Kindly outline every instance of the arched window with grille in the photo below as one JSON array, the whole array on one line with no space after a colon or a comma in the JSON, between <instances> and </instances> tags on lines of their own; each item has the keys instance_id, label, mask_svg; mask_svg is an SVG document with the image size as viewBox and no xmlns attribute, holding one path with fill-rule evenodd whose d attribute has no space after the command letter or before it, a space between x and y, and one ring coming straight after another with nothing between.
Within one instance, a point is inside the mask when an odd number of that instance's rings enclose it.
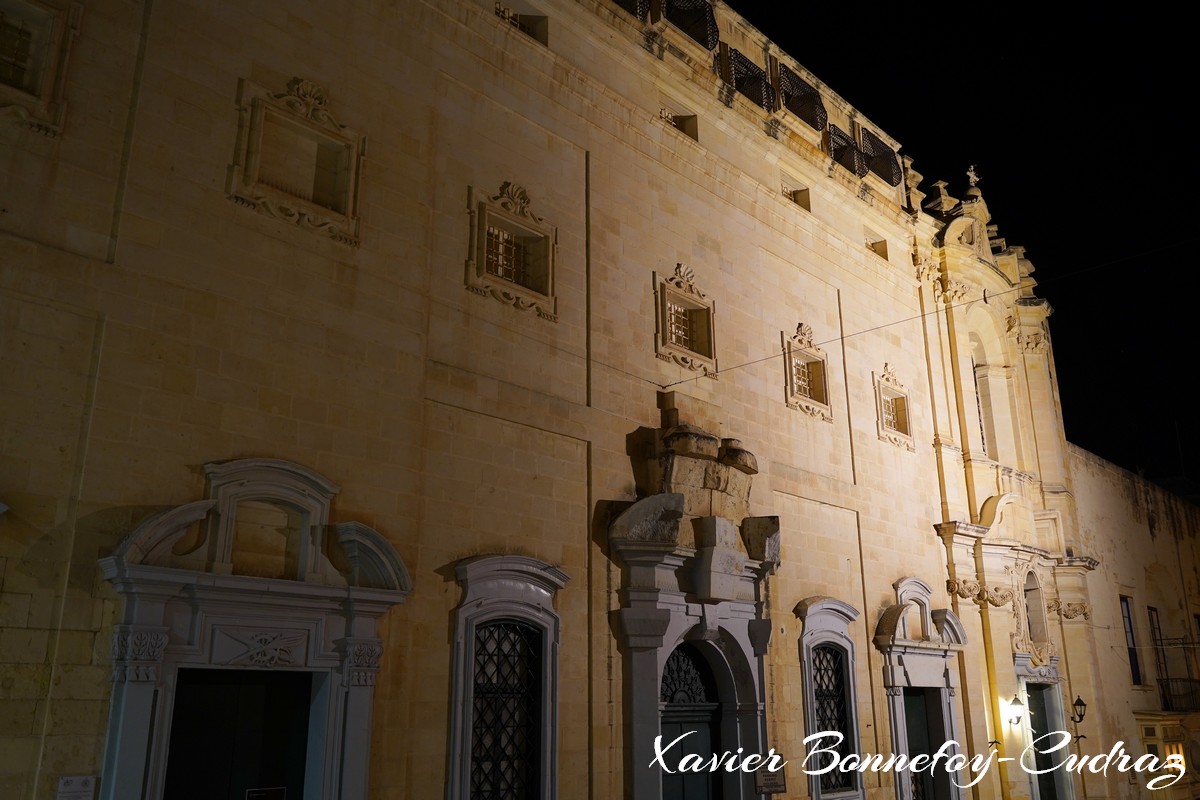
<instances>
[{"instance_id":1,"label":"arched window with grille","mask_svg":"<svg viewBox=\"0 0 1200 800\"><path fill-rule=\"evenodd\" d=\"M805 687L806 736L827 732L829 737L813 745L832 752L821 756L825 764L836 755L839 760L859 750L856 714L856 696L853 678L855 671L855 646L849 627L858 617L858 611L844 602L827 597L812 597L800 602L795 608L796 615L803 621L804 629L801 639L801 655ZM831 770L818 775L809 774L809 789L812 799L863 797L861 772Z\"/></svg>"},{"instance_id":2,"label":"arched window with grille","mask_svg":"<svg viewBox=\"0 0 1200 800\"><path fill-rule=\"evenodd\" d=\"M463 598L456 611L450 738L450 767L447 779L447 800L537 800L557 798L557 690L559 618L554 608L554 594L565 585L569 577L556 567L526 556L498 555L469 558L457 564L456 575L463 588Z\"/></svg>"}]
</instances>

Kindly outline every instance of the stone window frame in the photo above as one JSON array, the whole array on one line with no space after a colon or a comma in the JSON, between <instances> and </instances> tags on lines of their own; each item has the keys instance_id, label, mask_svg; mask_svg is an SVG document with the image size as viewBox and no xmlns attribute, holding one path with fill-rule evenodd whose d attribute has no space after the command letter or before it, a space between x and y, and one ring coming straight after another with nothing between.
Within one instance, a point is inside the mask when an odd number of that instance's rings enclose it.
<instances>
[{"instance_id":1,"label":"stone window frame","mask_svg":"<svg viewBox=\"0 0 1200 800\"><path fill-rule=\"evenodd\" d=\"M477 627L501 620L515 620L535 627L542 632L540 785L538 796L552 800L557 797L558 694L560 619L554 607L555 594L569 582L569 576L559 568L531 557L515 555L484 555L458 561L454 575L463 588L463 596L455 611L453 651L449 765L446 792L447 800L468 800L471 788L475 641Z\"/></svg>"},{"instance_id":2,"label":"stone window frame","mask_svg":"<svg viewBox=\"0 0 1200 800\"><path fill-rule=\"evenodd\" d=\"M239 79L237 102L239 127L234 159L228 170L226 191L230 200L269 216L350 246L358 246L360 223L358 205L359 186L366 141L364 136L341 123L328 109L329 99L323 87L312 81L293 76L284 92L273 92L246 79ZM337 207L324 204L304 195L301 189L272 185L260 171L263 160L264 136L268 125L281 128L317 147L342 153L335 181L340 200Z\"/></svg>"},{"instance_id":3,"label":"stone window frame","mask_svg":"<svg viewBox=\"0 0 1200 800\"><path fill-rule=\"evenodd\" d=\"M882 372L873 374L877 416L877 430L879 439L914 452L916 448L912 434L912 411L908 391L898 379L893 368L885 362ZM889 403L895 411L891 416L886 412ZM888 420L896 420L893 424Z\"/></svg>"},{"instance_id":4,"label":"stone window frame","mask_svg":"<svg viewBox=\"0 0 1200 800\"><path fill-rule=\"evenodd\" d=\"M328 525L330 503L340 488L307 467L278 459L252 458L204 465L209 484L206 498L151 515L127 536L111 555L99 560L100 572L122 597L122 615L113 632L113 684L100 791L101 800L160 796L164 786L179 670L190 668L299 671L313 674L313 698L309 713L309 752L320 754L306 762L305 784L315 796L366 800L375 679L385 650L377 626L382 616L411 593L412 581L402 560L383 535L358 521ZM234 575L229 568L237 505L243 500L264 501L292 509L302 521L293 535L308 541L307 556L299 561L312 567L292 579Z\"/></svg>"},{"instance_id":5,"label":"stone window frame","mask_svg":"<svg viewBox=\"0 0 1200 800\"><path fill-rule=\"evenodd\" d=\"M558 241L557 228L531 210L532 200L524 187L511 181L503 181L496 194L492 195L473 186L468 188L469 239L465 283L468 290L481 296L489 297L552 322L558 321L555 282ZM537 242L539 267L545 291L506 278L489 270L488 231L493 226Z\"/></svg>"},{"instance_id":6,"label":"stone window frame","mask_svg":"<svg viewBox=\"0 0 1200 800\"><path fill-rule=\"evenodd\" d=\"M66 113L65 90L67 65L74 39L78 33L83 6L78 3L57 3L40 0L0 0L0 14L17 16L23 21L37 20L38 36L30 47L41 54L32 56L32 70L36 75L22 87L0 82L0 117L50 137L56 137L61 133Z\"/></svg>"},{"instance_id":7,"label":"stone window frame","mask_svg":"<svg viewBox=\"0 0 1200 800\"><path fill-rule=\"evenodd\" d=\"M813 654L817 647L835 647L844 653L844 685L848 732L844 732L846 752L857 752L859 747L858 706L856 687L856 646L849 629L859 616L859 611L849 604L831 597L813 596L800 601L794 608L794 614L804 623L801 639L801 662L804 685L805 735L812 735L820 731L817 721ZM815 800L834 798L861 798L866 796L861 774L855 771L852 775L853 788L829 792L821 789L821 775L809 774L809 795Z\"/></svg>"},{"instance_id":8,"label":"stone window frame","mask_svg":"<svg viewBox=\"0 0 1200 800\"><path fill-rule=\"evenodd\" d=\"M781 193L789 202L810 213L812 212L811 201L811 190L808 185L786 173L782 173L780 181Z\"/></svg>"},{"instance_id":9,"label":"stone window frame","mask_svg":"<svg viewBox=\"0 0 1200 800\"><path fill-rule=\"evenodd\" d=\"M715 302L696 286L694 271L683 263L677 263L673 275L661 276L655 271L653 278L656 298L656 355L659 359L671 362L692 371L700 371L710 377L716 377L717 367L715 329ZM707 344L707 352L691 348L680 343L672 336L671 325L672 306L687 311L690 325L700 324L704 340Z\"/></svg>"},{"instance_id":10,"label":"stone window frame","mask_svg":"<svg viewBox=\"0 0 1200 800\"><path fill-rule=\"evenodd\" d=\"M828 361L824 350L814 343L812 327L802 322L797 325L795 334L790 336L781 331L785 370L785 394L787 406L830 423L833 419L830 402ZM798 384L796 377L797 362L806 364L809 370L816 368L820 385L819 395L804 392ZM813 379L810 372L810 385Z\"/></svg>"}]
</instances>

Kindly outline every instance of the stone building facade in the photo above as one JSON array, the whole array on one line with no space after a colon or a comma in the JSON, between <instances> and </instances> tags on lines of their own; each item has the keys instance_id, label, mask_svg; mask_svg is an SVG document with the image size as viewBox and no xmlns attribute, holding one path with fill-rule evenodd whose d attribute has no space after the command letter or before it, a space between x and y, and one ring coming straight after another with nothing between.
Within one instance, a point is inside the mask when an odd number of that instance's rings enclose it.
<instances>
[{"instance_id":1,"label":"stone building facade","mask_svg":"<svg viewBox=\"0 0 1200 800\"><path fill-rule=\"evenodd\" d=\"M1189 771L1157 797L1198 795L1200 579L1195 508L1065 442L1046 317L1025 253L1000 237L976 181L925 184L894 140L721 2L686 0L409 0L347 4L0 0L0 357L7 377L0 408L0 796L43 800L86 784L102 798L214 796L208 780L234 784L237 797L287 798L754 797L771 787L760 773L669 774L654 763L656 736L679 741L664 764L691 753L780 753L788 798L1118 798L1150 795L1148 773L1034 771L1069 753L1181 754ZM1010 757L982 773L804 772L807 735L832 729L845 737L840 753L929 753L953 739L958 754ZM1032 740L1057 729L1084 736L1048 758L1021 754Z\"/></svg>"}]
</instances>

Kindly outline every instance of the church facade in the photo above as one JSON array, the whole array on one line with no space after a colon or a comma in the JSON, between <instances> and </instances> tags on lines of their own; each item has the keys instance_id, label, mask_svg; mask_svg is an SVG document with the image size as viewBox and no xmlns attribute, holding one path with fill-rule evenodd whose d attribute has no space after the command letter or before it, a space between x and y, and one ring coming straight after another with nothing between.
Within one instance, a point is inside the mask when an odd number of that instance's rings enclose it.
<instances>
[{"instance_id":1,"label":"church facade","mask_svg":"<svg viewBox=\"0 0 1200 800\"><path fill-rule=\"evenodd\" d=\"M0 356L8 375L0 406L0 796L19 798L757 798L1193 798L1200 795L1200 516L1195 507L1065 441L1045 300L1023 249L1002 239L975 176L927 184L897 142L719 0L407 0L361 4L0 0ZM1098 382L1096 402L1120 407L1115 388Z\"/></svg>"}]
</instances>

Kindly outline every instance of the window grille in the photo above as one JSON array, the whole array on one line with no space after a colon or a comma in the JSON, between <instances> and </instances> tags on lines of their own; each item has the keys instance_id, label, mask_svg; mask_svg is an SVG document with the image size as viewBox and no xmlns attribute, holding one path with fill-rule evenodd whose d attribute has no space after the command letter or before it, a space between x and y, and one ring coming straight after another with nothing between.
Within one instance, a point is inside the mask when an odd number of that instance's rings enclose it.
<instances>
[{"instance_id":1,"label":"window grille","mask_svg":"<svg viewBox=\"0 0 1200 800\"><path fill-rule=\"evenodd\" d=\"M710 671L691 647L681 646L672 651L667 660L660 685L660 703L694 704L716 703L718 699L715 683Z\"/></svg>"},{"instance_id":2,"label":"window grille","mask_svg":"<svg viewBox=\"0 0 1200 800\"><path fill-rule=\"evenodd\" d=\"M668 303L669 323L669 342L693 351L693 321L687 308L673 303Z\"/></svg>"},{"instance_id":3,"label":"window grille","mask_svg":"<svg viewBox=\"0 0 1200 800\"><path fill-rule=\"evenodd\" d=\"M539 766L541 719L540 692L541 688L542 634L537 627L514 620L503 620L478 626L475 632L471 780L471 797L481 800L532 800L540 794Z\"/></svg>"},{"instance_id":4,"label":"window grille","mask_svg":"<svg viewBox=\"0 0 1200 800\"><path fill-rule=\"evenodd\" d=\"M23 91L29 91L30 71L33 59L33 33L26 25L24 20L0 13L0 82Z\"/></svg>"},{"instance_id":5,"label":"window grille","mask_svg":"<svg viewBox=\"0 0 1200 800\"><path fill-rule=\"evenodd\" d=\"M823 365L821 361L809 361L795 354L792 358L792 375L793 379L792 388L794 395L799 395L819 403L826 404L827 400L825 395Z\"/></svg>"},{"instance_id":6,"label":"window grille","mask_svg":"<svg viewBox=\"0 0 1200 800\"><path fill-rule=\"evenodd\" d=\"M858 148L852 136L831 123L828 127L830 152L835 161L858 177L864 177L869 170L867 158L863 151Z\"/></svg>"},{"instance_id":7,"label":"window grille","mask_svg":"<svg viewBox=\"0 0 1200 800\"><path fill-rule=\"evenodd\" d=\"M830 645L818 645L812 649L812 676L816 718L816 731L836 731L843 735L842 742L835 747L824 741L821 746L834 750L840 760L851 753L854 744L851 740L849 718L845 652L840 648ZM819 777L822 792L834 792L854 789L852 774L838 770L830 770ZM831 755L822 755L823 765L830 759Z\"/></svg>"},{"instance_id":8,"label":"window grille","mask_svg":"<svg viewBox=\"0 0 1200 800\"><path fill-rule=\"evenodd\" d=\"M861 127L862 150L867 163L868 169L876 174L892 186L897 186L903 177L896 152L882 141L878 136L868 129Z\"/></svg>"},{"instance_id":9,"label":"window grille","mask_svg":"<svg viewBox=\"0 0 1200 800\"><path fill-rule=\"evenodd\" d=\"M783 106L815 130L824 131L828 122L828 114L818 91L785 65L780 64L780 92Z\"/></svg>"},{"instance_id":10,"label":"window grille","mask_svg":"<svg viewBox=\"0 0 1200 800\"><path fill-rule=\"evenodd\" d=\"M530 288L533 281L529 266L529 253L525 244L512 232L492 226L487 226L486 269L488 273L513 283Z\"/></svg>"},{"instance_id":11,"label":"window grille","mask_svg":"<svg viewBox=\"0 0 1200 800\"><path fill-rule=\"evenodd\" d=\"M774 110L775 94L765 71L737 50L731 48L729 52L732 83L737 91L768 111Z\"/></svg>"},{"instance_id":12,"label":"window grille","mask_svg":"<svg viewBox=\"0 0 1200 800\"><path fill-rule=\"evenodd\" d=\"M813 383L811 371L811 364L796 357L792 362L793 372L794 388L796 393L809 398L813 398Z\"/></svg>"},{"instance_id":13,"label":"window grille","mask_svg":"<svg viewBox=\"0 0 1200 800\"><path fill-rule=\"evenodd\" d=\"M715 49L719 42L719 32L713 8L709 0L665 0L665 17L674 25L695 41L710 51Z\"/></svg>"},{"instance_id":14,"label":"window grille","mask_svg":"<svg viewBox=\"0 0 1200 800\"><path fill-rule=\"evenodd\" d=\"M650 4L650 0L615 0L616 4L635 17L639 20L644 20L649 12Z\"/></svg>"},{"instance_id":15,"label":"window grille","mask_svg":"<svg viewBox=\"0 0 1200 800\"><path fill-rule=\"evenodd\" d=\"M897 432L907 434L907 422L904 410L904 399L897 397L883 397L882 402L884 427Z\"/></svg>"}]
</instances>

